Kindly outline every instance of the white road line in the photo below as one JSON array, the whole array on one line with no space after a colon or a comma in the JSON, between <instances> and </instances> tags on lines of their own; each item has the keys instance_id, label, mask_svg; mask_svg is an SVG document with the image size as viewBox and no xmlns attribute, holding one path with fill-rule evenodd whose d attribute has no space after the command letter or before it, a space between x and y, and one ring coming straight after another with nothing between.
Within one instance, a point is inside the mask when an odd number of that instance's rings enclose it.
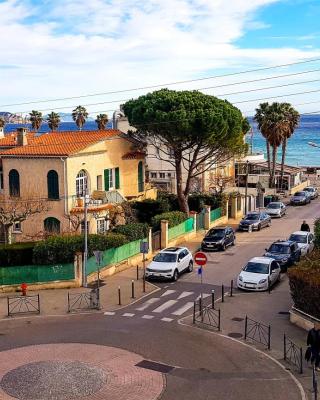
<instances>
[{"instance_id":1,"label":"white road line","mask_svg":"<svg viewBox=\"0 0 320 400\"><path fill-rule=\"evenodd\" d=\"M126 317L132 317L136 314L132 313L125 313L121 316Z\"/></svg>"},{"instance_id":2,"label":"white road line","mask_svg":"<svg viewBox=\"0 0 320 400\"><path fill-rule=\"evenodd\" d=\"M151 315L143 315L142 318L145 319L152 319L155 317Z\"/></svg>"},{"instance_id":3,"label":"white road line","mask_svg":"<svg viewBox=\"0 0 320 400\"><path fill-rule=\"evenodd\" d=\"M203 299L208 297L212 295L211 294L203 293L202 296ZM198 300L201 296L201 295L200 293L197 297Z\"/></svg>"},{"instance_id":4,"label":"white road line","mask_svg":"<svg viewBox=\"0 0 320 400\"><path fill-rule=\"evenodd\" d=\"M136 310L141 311L145 310L147 308L156 302L160 300L160 298L151 298L149 299L140 306L141 307L136 308Z\"/></svg>"},{"instance_id":5,"label":"white road line","mask_svg":"<svg viewBox=\"0 0 320 400\"><path fill-rule=\"evenodd\" d=\"M180 299L184 298L193 294L195 292L190 292L184 291L186 292L182 292L177 299L179 300Z\"/></svg>"},{"instance_id":6,"label":"white road line","mask_svg":"<svg viewBox=\"0 0 320 400\"><path fill-rule=\"evenodd\" d=\"M104 315L111 315L109 316L114 315L115 315L115 312L104 312Z\"/></svg>"},{"instance_id":7,"label":"white road line","mask_svg":"<svg viewBox=\"0 0 320 400\"><path fill-rule=\"evenodd\" d=\"M163 297L169 295L170 295L176 292L176 290L167 290L160 296Z\"/></svg>"},{"instance_id":8,"label":"white road line","mask_svg":"<svg viewBox=\"0 0 320 400\"><path fill-rule=\"evenodd\" d=\"M183 314L188 310L193 307L194 302L187 302L185 305L173 312L171 314L179 316Z\"/></svg>"},{"instance_id":9,"label":"white road line","mask_svg":"<svg viewBox=\"0 0 320 400\"><path fill-rule=\"evenodd\" d=\"M175 300L170 300L166 302L157 308L152 311L152 312L156 313L160 313L165 310L177 303L177 301Z\"/></svg>"},{"instance_id":10,"label":"white road line","mask_svg":"<svg viewBox=\"0 0 320 400\"><path fill-rule=\"evenodd\" d=\"M170 318L165 317L161 319L161 321L168 322L172 322L173 320L174 319Z\"/></svg>"}]
</instances>

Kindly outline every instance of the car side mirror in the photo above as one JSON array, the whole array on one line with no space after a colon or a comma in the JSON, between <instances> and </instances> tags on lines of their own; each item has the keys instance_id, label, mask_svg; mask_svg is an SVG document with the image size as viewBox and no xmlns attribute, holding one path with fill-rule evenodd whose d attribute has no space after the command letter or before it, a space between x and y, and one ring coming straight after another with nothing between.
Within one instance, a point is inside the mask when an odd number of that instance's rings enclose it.
<instances>
[{"instance_id":1,"label":"car side mirror","mask_svg":"<svg viewBox=\"0 0 320 400\"><path fill-rule=\"evenodd\" d=\"M267 247L266 249L265 247L265 251L268 251Z\"/></svg>"},{"instance_id":2,"label":"car side mirror","mask_svg":"<svg viewBox=\"0 0 320 400\"><path fill-rule=\"evenodd\" d=\"M181 261L181 259L178 259L178 263L182 262Z\"/></svg>"}]
</instances>

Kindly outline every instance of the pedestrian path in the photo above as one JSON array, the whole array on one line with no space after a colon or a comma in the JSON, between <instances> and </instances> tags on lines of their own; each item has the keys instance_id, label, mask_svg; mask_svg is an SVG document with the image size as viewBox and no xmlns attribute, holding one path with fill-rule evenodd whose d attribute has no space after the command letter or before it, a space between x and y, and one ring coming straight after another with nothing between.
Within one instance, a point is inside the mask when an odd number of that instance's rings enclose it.
<instances>
[{"instance_id":1,"label":"pedestrian path","mask_svg":"<svg viewBox=\"0 0 320 400\"><path fill-rule=\"evenodd\" d=\"M169 323L180 318L187 313L191 314L194 305L194 301L200 297L201 293L201 288L196 287L195 290L177 290L164 287L161 291L154 294L153 296L138 302L121 310L105 312L104 315L108 317L116 316L126 318L141 318L145 320L158 320ZM214 290L217 297L219 288L213 285L206 285L202 295L203 299L205 299L212 296L212 290Z\"/></svg>"}]
</instances>

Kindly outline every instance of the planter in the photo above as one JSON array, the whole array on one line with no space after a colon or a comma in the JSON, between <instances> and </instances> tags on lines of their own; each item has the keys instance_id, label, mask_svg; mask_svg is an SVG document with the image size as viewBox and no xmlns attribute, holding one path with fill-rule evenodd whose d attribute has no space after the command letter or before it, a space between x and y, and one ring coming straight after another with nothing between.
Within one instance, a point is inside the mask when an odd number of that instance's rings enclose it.
<instances>
[{"instance_id":1,"label":"planter","mask_svg":"<svg viewBox=\"0 0 320 400\"><path fill-rule=\"evenodd\" d=\"M76 206L78 207L82 207L84 206L84 202L83 198L77 198L76 201Z\"/></svg>"},{"instance_id":2,"label":"planter","mask_svg":"<svg viewBox=\"0 0 320 400\"><path fill-rule=\"evenodd\" d=\"M313 325L320 322L320 320L297 309L293 307L290 311L290 322L303 329L307 331L308 331L315 326Z\"/></svg>"}]
</instances>

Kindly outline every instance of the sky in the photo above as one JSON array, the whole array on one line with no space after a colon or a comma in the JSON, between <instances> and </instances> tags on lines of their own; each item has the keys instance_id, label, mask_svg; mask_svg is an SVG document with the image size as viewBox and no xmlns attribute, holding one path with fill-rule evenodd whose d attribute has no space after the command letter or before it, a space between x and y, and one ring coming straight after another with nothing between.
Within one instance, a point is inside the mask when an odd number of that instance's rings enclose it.
<instances>
[{"instance_id":1,"label":"sky","mask_svg":"<svg viewBox=\"0 0 320 400\"><path fill-rule=\"evenodd\" d=\"M45 114L51 111L70 112L77 104L85 105L91 114L106 112L110 115L122 103L154 89L142 89L110 94L94 94L158 85L165 88L167 83L210 77L214 78L195 82L172 85L171 90L200 89L205 93L227 99L240 108L245 115L252 115L260 102L273 96L284 96L273 100L291 102L301 113L320 112L320 73L320 13L320 0L89 0L0 0L1 23L0 28L0 110L25 114L33 109L40 110ZM237 75L220 77L221 75L318 58L315 62ZM266 78L302 72L302 74L270 79ZM88 95L94 96L70 99L63 98Z\"/></svg>"}]
</instances>

